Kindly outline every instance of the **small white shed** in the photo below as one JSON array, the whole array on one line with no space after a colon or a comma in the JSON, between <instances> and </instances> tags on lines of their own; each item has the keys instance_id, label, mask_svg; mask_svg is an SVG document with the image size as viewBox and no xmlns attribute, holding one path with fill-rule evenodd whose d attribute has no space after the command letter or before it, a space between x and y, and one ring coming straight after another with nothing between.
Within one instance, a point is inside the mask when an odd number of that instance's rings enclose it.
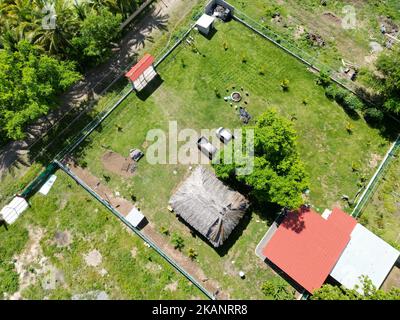
<instances>
[{"instance_id":1,"label":"small white shed","mask_svg":"<svg viewBox=\"0 0 400 320\"><path fill-rule=\"evenodd\" d=\"M196 26L199 31L205 35L208 35L210 32L212 30L215 19L215 17L207 15L208 14L203 14L198 20L196 23Z\"/></svg>"},{"instance_id":2,"label":"small white shed","mask_svg":"<svg viewBox=\"0 0 400 320\"><path fill-rule=\"evenodd\" d=\"M141 222L145 219L145 217L138 209L134 207L125 218L132 226L137 227L138 227Z\"/></svg>"},{"instance_id":3,"label":"small white shed","mask_svg":"<svg viewBox=\"0 0 400 320\"><path fill-rule=\"evenodd\" d=\"M15 222L22 213L23 212L29 207L28 203L24 198L17 196L9 203L9 204L2 208L2 209L0 213L2 217L6 222L7 224L11 224Z\"/></svg>"}]
</instances>

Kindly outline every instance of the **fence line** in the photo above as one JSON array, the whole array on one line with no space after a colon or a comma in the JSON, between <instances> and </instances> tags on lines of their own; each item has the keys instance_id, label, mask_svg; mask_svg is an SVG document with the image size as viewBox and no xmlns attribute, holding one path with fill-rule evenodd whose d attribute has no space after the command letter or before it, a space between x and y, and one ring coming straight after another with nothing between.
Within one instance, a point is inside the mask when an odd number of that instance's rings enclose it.
<instances>
[{"instance_id":1,"label":"fence line","mask_svg":"<svg viewBox=\"0 0 400 320\"><path fill-rule=\"evenodd\" d=\"M121 30L122 30L134 19L148 7L154 0L148 0L144 3L132 14L121 24L120 29Z\"/></svg>"},{"instance_id":2,"label":"fence line","mask_svg":"<svg viewBox=\"0 0 400 320\"><path fill-rule=\"evenodd\" d=\"M240 11L235 8L235 13L233 17L234 19L247 27L259 35L268 40L277 46L284 51L297 59L304 64L311 68L316 72L320 72L322 69L315 64L308 61L307 60L281 44L249 23L242 19L243 17L247 19L255 24L262 29L267 29L261 25L250 18ZM355 90L342 82L332 75L336 72L330 67L318 62L321 67L330 71L330 75L329 76L331 80L341 87L349 91L366 102L371 103L371 102L365 100L365 97L361 97ZM236 12L239 12L240 15L242 15L242 18L239 17ZM308 56L312 57L308 54L304 52ZM314 62L316 60L314 57ZM299 48L296 49L300 50Z\"/></svg>"},{"instance_id":3,"label":"fence line","mask_svg":"<svg viewBox=\"0 0 400 320\"><path fill-rule=\"evenodd\" d=\"M375 191L379 181L388 168L398 149L400 149L400 134L397 139L392 145L378 168L368 184L365 189L353 211L351 215L356 218L360 215L363 209L374 192Z\"/></svg>"},{"instance_id":4,"label":"fence line","mask_svg":"<svg viewBox=\"0 0 400 320\"><path fill-rule=\"evenodd\" d=\"M109 202L105 200L93 190L83 181L77 176L67 167L57 160L53 162L70 177L78 184L96 199L111 212L137 235L151 247L169 263L173 267L191 282L211 300L216 300L215 296L207 291L201 284L188 273L177 263L171 258L148 237L141 232L140 230L133 226L130 222L126 220L124 216L112 206Z\"/></svg>"}]
</instances>

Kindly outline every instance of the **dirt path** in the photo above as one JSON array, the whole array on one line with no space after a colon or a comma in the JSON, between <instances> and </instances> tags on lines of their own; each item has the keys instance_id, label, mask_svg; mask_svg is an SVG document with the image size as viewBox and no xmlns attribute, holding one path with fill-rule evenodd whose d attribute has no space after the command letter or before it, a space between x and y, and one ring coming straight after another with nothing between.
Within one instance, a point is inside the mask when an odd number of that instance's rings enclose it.
<instances>
[{"instance_id":1,"label":"dirt path","mask_svg":"<svg viewBox=\"0 0 400 320\"><path fill-rule=\"evenodd\" d=\"M135 26L124 35L114 50L113 56L105 63L89 71L84 75L84 79L75 85L67 92L60 97L60 107L52 111L46 116L39 119L27 128L27 136L24 140L11 142L9 143L0 150L0 178L13 166L29 167L29 150L33 143L42 137L54 125L62 121L63 116L67 113L77 109L82 101L93 100L95 96L101 94L104 89L128 67L133 64L137 57L144 48L150 47L163 32L171 33L179 20L189 12L201 0L159 0L152 3L152 9L140 20L136 22Z\"/></svg>"},{"instance_id":2,"label":"dirt path","mask_svg":"<svg viewBox=\"0 0 400 320\"><path fill-rule=\"evenodd\" d=\"M186 256L181 252L173 248L170 243L166 241L164 237L156 231L153 224L150 221L141 231L155 243L160 248L189 274L197 280L205 288L211 293L215 294L216 298L224 300L229 299L229 295L221 291L221 288L217 281L212 279L208 279L203 271L198 264ZM95 191L104 199L105 199L124 216L127 216L130 211L134 206L130 201L118 196L102 183L100 179L91 174L87 169L84 169L76 165L73 161L69 161L68 164L69 168L82 180Z\"/></svg>"}]
</instances>

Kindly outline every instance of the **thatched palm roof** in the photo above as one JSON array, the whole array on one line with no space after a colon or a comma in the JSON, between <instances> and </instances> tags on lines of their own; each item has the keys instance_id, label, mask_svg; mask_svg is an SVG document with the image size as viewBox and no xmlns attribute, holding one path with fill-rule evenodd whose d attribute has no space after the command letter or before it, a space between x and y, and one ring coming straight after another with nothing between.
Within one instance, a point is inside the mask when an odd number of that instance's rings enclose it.
<instances>
[{"instance_id":1,"label":"thatched palm roof","mask_svg":"<svg viewBox=\"0 0 400 320\"><path fill-rule=\"evenodd\" d=\"M169 201L175 213L184 219L189 224L209 240L214 247L219 247L226 240L237 225L247 209L249 204L245 197L239 193L230 189L221 182L213 173L199 165L193 172L186 181L182 183L177 191Z\"/></svg>"}]
</instances>

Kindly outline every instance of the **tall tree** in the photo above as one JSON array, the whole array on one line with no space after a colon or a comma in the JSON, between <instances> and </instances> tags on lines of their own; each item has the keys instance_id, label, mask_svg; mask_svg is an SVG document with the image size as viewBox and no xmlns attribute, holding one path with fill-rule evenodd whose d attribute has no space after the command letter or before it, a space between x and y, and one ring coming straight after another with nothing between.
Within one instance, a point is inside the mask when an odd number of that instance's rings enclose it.
<instances>
[{"instance_id":1,"label":"tall tree","mask_svg":"<svg viewBox=\"0 0 400 320\"><path fill-rule=\"evenodd\" d=\"M297 208L303 204L302 193L308 186L308 178L305 172L304 166L299 157L296 133L290 121L278 115L275 110L269 110L258 118L255 126L248 128L254 130L254 167L251 173L246 175L237 175L236 173L238 168L243 168L246 164L236 162L230 163L224 163L225 156L222 152L221 159L221 163L213 164L218 177L225 180L235 180L251 188L251 194L261 203L269 202L277 204L284 207ZM243 151L247 148L248 143L245 136L243 142ZM238 158L233 154L233 159Z\"/></svg>"},{"instance_id":2,"label":"tall tree","mask_svg":"<svg viewBox=\"0 0 400 320\"><path fill-rule=\"evenodd\" d=\"M12 139L20 139L24 137L24 130L25 126L34 120L48 112L51 108L55 106L56 96L65 90L79 79L80 75L74 71L75 67L72 62L59 61L42 53L40 49L24 40L17 44L15 51L5 50L0 50L0 136Z\"/></svg>"}]
</instances>

